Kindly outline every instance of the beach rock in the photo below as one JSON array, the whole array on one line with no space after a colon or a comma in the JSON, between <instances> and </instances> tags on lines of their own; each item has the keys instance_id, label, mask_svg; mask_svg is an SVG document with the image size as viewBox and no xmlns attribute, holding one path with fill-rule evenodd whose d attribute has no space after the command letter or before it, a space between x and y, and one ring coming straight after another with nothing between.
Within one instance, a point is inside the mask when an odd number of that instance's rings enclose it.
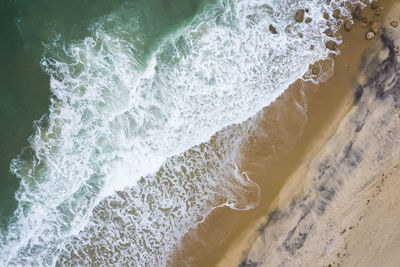
<instances>
[{"instance_id":1,"label":"beach rock","mask_svg":"<svg viewBox=\"0 0 400 267\"><path fill-rule=\"evenodd\" d=\"M304 18L305 10L301 9L297 10L296 13L295 18L296 22L303 22L304 20Z\"/></svg>"},{"instance_id":2,"label":"beach rock","mask_svg":"<svg viewBox=\"0 0 400 267\"><path fill-rule=\"evenodd\" d=\"M373 2L372 0L371 7L373 9L377 9L379 6L378 1L374 0Z\"/></svg>"},{"instance_id":3,"label":"beach rock","mask_svg":"<svg viewBox=\"0 0 400 267\"><path fill-rule=\"evenodd\" d=\"M369 31L368 33L367 31L366 38L368 40L370 40L374 38L375 37L375 33L373 31Z\"/></svg>"},{"instance_id":4,"label":"beach rock","mask_svg":"<svg viewBox=\"0 0 400 267\"><path fill-rule=\"evenodd\" d=\"M326 48L330 49L328 50L336 51L337 49L337 45L334 41L330 40L331 41L327 41L326 44Z\"/></svg>"},{"instance_id":5,"label":"beach rock","mask_svg":"<svg viewBox=\"0 0 400 267\"><path fill-rule=\"evenodd\" d=\"M327 28L329 29L326 29L323 33L328 36L331 37L333 37L334 34L331 28Z\"/></svg>"},{"instance_id":6,"label":"beach rock","mask_svg":"<svg viewBox=\"0 0 400 267\"><path fill-rule=\"evenodd\" d=\"M305 23L310 23L312 20L312 18L306 18L305 21Z\"/></svg>"},{"instance_id":7,"label":"beach rock","mask_svg":"<svg viewBox=\"0 0 400 267\"><path fill-rule=\"evenodd\" d=\"M394 28L397 28L399 26L399 22L397 21L393 21L389 24Z\"/></svg>"},{"instance_id":8,"label":"beach rock","mask_svg":"<svg viewBox=\"0 0 400 267\"><path fill-rule=\"evenodd\" d=\"M341 18L340 17L340 10L339 9L335 9L333 12L333 15L332 16L337 19Z\"/></svg>"},{"instance_id":9,"label":"beach rock","mask_svg":"<svg viewBox=\"0 0 400 267\"><path fill-rule=\"evenodd\" d=\"M377 21L371 21L369 24L369 28L373 33L378 34L379 32L380 25L379 24Z\"/></svg>"},{"instance_id":10,"label":"beach rock","mask_svg":"<svg viewBox=\"0 0 400 267\"><path fill-rule=\"evenodd\" d=\"M329 15L328 13L324 13L323 16L324 19L327 20L331 17Z\"/></svg>"},{"instance_id":11,"label":"beach rock","mask_svg":"<svg viewBox=\"0 0 400 267\"><path fill-rule=\"evenodd\" d=\"M352 14L353 18L359 20L361 18L362 14L362 9L360 5L357 5L353 11Z\"/></svg>"},{"instance_id":12,"label":"beach rock","mask_svg":"<svg viewBox=\"0 0 400 267\"><path fill-rule=\"evenodd\" d=\"M351 30L353 26L353 25L352 21L347 20L344 24L344 27L345 31L350 32L348 31L352 31Z\"/></svg>"},{"instance_id":13,"label":"beach rock","mask_svg":"<svg viewBox=\"0 0 400 267\"><path fill-rule=\"evenodd\" d=\"M316 65L312 67L312 71L313 75L318 75L320 73L320 69L319 65Z\"/></svg>"},{"instance_id":14,"label":"beach rock","mask_svg":"<svg viewBox=\"0 0 400 267\"><path fill-rule=\"evenodd\" d=\"M276 28L272 25L271 26L270 24L269 29L272 34L277 34L277 32Z\"/></svg>"}]
</instances>

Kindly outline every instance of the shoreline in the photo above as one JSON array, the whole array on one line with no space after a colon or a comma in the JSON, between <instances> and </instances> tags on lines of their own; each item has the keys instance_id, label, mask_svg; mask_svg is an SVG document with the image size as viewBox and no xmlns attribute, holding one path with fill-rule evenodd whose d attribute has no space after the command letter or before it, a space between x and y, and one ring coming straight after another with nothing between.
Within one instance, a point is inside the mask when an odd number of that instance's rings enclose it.
<instances>
[{"instance_id":1,"label":"shoreline","mask_svg":"<svg viewBox=\"0 0 400 267\"><path fill-rule=\"evenodd\" d=\"M333 55L334 63L333 75L328 81L315 84L300 79L293 84L277 99L262 111L264 115L259 127L260 136L267 134L268 138L259 140L257 136L250 140L250 145L243 150L243 160L239 169L247 172L250 178L261 187L262 198L258 207L249 211L234 211L227 208L221 208L214 211L199 228L189 233L184 241L183 250L174 255L173 264L188 264L189 257L191 266L230 266L239 265L243 256L259 235L260 226L265 225L268 219L266 215L277 209L281 209L289 205L293 197L302 193L311 182L311 178L306 181L298 177L305 177L310 163L313 158L336 132L342 120L353 106L354 102L354 92L353 87L358 76L363 52L376 48L379 44L379 38L367 41L365 37L366 28L363 22L353 24L353 28L349 33L342 28L339 32L343 39L343 43L339 47L341 53L337 56ZM369 5L365 8L368 15L377 20L383 20L388 4L394 1L387 0L379 2L384 9L379 8L380 16L375 16L376 10L370 10ZM300 118L303 114L297 109L299 105L305 108L307 118L298 125L290 125L293 121L293 117ZM210 241L216 239L211 235L227 237L225 241L211 248L205 248ZM322 62L329 70L329 62ZM324 74L327 70L323 68L319 74Z\"/></svg>"},{"instance_id":2,"label":"shoreline","mask_svg":"<svg viewBox=\"0 0 400 267\"><path fill-rule=\"evenodd\" d=\"M368 263L363 257L371 260L375 260L375 263L382 261L384 256L378 260L370 256L365 257L363 252L367 251L368 234L372 227L376 231L384 232L383 227L377 227L376 224L384 224L385 227L393 229L396 223L395 219L376 222L380 216L385 216L383 209L376 205L370 211L359 204L365 201L367 206L374 197L376 202L380 201L380 205L387 206L395 212L399 213L399 207L393 204L394 198L398 203L398 199L394 196L399 183L394 178L399 176L398 161L395 159L388 164L378 167L379 170L371 175L369 182L362 185L360 191L366 191L355 196L356 200L353 200L351 193L362 181L360 176L357 186L352 183L352 187L343 189L346 193L340 192L339 204L346 212L340 212L340 208L335 207L337 204L323 204L323 210L328 209L333 209L338 213L348 217L354 217L342 224L352 224L347 231L352 231L352 236L348 233L346 237L346 227L339 234L344 236L344 242L338 241L339 245L335 244L335 235L330 235L330 239L315 234L308 239L314 239L303 246L308 234L311 235L301 224L302 220L298 221L298 227L304 229L292 228L284 223L290 219L282 217L296 215L286 215L286 213L291 214L292 210L297 208L297 213L301 207L310 203L310 201L306 202L307 197L321 198L320 194L324 195L324 191L321 193L310 193L316 186L315 178L321 167L321 162L324 158L323 153L330 146L330 150L336 149L338 152L328 157L325 155L326 160L331 157L340 153L340 145L329 145L329 143L336 142L340 144L341 139L348 135L351 121L348 117L358 108L358 103L355 103L350 110L344 111L344 114L337 115L331 125L337 125L336 129L327 129L316 142L311 147L309 152L298 168L290 176L274 201L271 205L267 216L260 219L256 224L246 230L247 234L231 246L231 250L218 262L217 266L232 266L236 265L245 266L253 264L256 266L266 266L278 264L278 262L272 260L278 260L282 255L274 257L266 254L279 254L274 250L283 245L289 251L285 258L280 258L280 264L308 264L314 261L314 265L318 265L315 260L319 258L319 263L324 263L324 266L338 266L344 264L347 266L353 266L361 262ZM363 86L370 80L373 75L365 63L372 57L369 55L364 57L362 63L363 67L358 74L357 82ZM392 30L390 24L391 20L395 14L394 10L400 10L398 3L396 8L390 9L392 13L382 17L381 22L385 21L386 32ZM392 245L382 244L373 248L382 255L382 246L391 247L389 246L400 247L399 238L400 237L396 236L388 242ZM288 233L294 229L300 235L295 238L289 233L283 243L278 243L282 241L278 236L283 235L284 232ZM317 250L318 245L325 248L328 256L314 255L313 249ZM378 195L382 190L385 181L393 186L387 189L388 193L380 195L380 200L378 200ZM392 266L396 259L386 255L385 266ZM334 221L340 225L340 217L332 219L332 213L325 223L329 225ZM357 221L361 221L362 217L366 217L365 221L370 225L360 227ZM309 220L308 225L319 225L324 223L314 222L315 218ZM363 167L359 167L363 175L368 175L368 171ZM358 242L363 243L364 251L358 248ZM379 147L375 147L376 153L380 153L383 148ZM384 8L395 7L394 1L390 1L391 5ZM377 53L384 50L384 48L374 48ZM393 130L389 130L389 133L398 134L397 129ZM328 231L329 226L325 226L325 232ZM388 155L389 159L397 155ZM328 200L334 197L329 194ZM352 244L353 250L351 249L349 244ZM281 222L284 226L278 226ZM300 249L302 252L294 252ZM262 259L260 262L254 259ZM356 174L359 170L355 168ZM290 242L294 247L288 245ZM366 53L371 54L371 50ZM318 232L321 235L323 231ZM359 234L355 235L357 230ZM330 252L336 250L336 253ZM344 45L347 44L345 39ZM337 73L335 70L334 77ZM269 234L265 234L268 230Z\"/></svg>"}]
</instances>

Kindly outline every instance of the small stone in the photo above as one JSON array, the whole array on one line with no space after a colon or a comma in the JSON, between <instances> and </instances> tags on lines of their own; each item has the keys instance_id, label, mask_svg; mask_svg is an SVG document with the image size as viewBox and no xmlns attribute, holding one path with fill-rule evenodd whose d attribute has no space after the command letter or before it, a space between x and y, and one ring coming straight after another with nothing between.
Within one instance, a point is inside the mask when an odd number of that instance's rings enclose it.
<instances>
[{"instance_id":1,"label":"small stone","mask_svg":"<svg viewBox=\"0 0 400 267\"><path fill-rule=\"evenodd\" d=\"M366 37L367 40L370 40L375 37L375 33L371 31L369 32L367 32Z\"/></svg>"},{"instance_id":2,"label":"small stone","mask_svg":"<svg viewBox=\"0 0 400 267\"><path fill-rule=\"evenodd\" d=\"M298 36L301 38L303 38L303 33L298 33Z\"/></svg>"},{"instance_id":3,"label":"small stone","mask_svg":"<svg viewBox=\"0 0 400 267\"><path fill-rule=\"evenodd\" d=\"M315 46L313 45L311 45L310 48L310 50L314 50ZM400 115L399 114L399 116L400 116Z\"/></svg>"},{"instance_id":4,"label":"small stone","mask_svg":"<svg viewBox=\"0 0 400 267\"><path fill-rule=\"evenodd\" d=\"M378 34L380 25L379 24L377 21L371 21L369 24L369 29L376 34Z\"/></svg>"},{"instance_id":5,"label":"small stone","mask_svg":"<svg viewBox=\"0 0 400 267\"><path fill-rule=\"evenodd\" d=\"M318 75L320 72L320 67L317 65L316 65L312 67L312 71L313 75Z\"/></svg>"},{"instance_id":6,"label":"small stone","mask_svg":"<svg viewBox=\"0 0 400 267\"><path fill-rule=\"evenodd\" d=\"M272 25L271 26L270 24L269 29L272 34L277 34L277 32L276 28Z\"/></svg>"},{"instance_id":7,"label":"small stone","mask_svg":"<svg viewBox=\"0 0 400 267\"><path fill-rule=\"evenodd\" d=\"M312 18L306 18L305 21L305 23L310 23L312 20Z\"/></svg>"},{"instance_id":8,"label":"small stone","mask_svg":"<svg viewBox=\"0 0 400 267\"><path fill-rule=\"evenodd\" d=\"M378 1L374 0L373 2L372 0L371 7L373 9L377 9L379 6Z\"/></svg>"},{"instance_id":9,"label":"small stone","mask_svg":"<svg viewBox=\"0 0 400 267\"><path fill-rule=\"evenodd\" d=\"M327 41L326 44L326 48L328 48L330 50L335 51L337 50L337 46L335 42L331 40L329 41Z\"/></svg>"},{"instance_id":10,"label":"small stone","mask_svg":"<svg viewBox=\"0 0 400 267\"><path fill-rule=\"evenodd\" d=\"M397 28L399 26L399 22L397 21L393 21L389 24L394 28Z\"/></svg>"},{"instance_id":11,"label":"small stone","mask_svg":"<svg viewBox=\"0 0 400 267\"><path fill-rule=\"evenodd\" d=\"M329 15L328 13L324 13L323 16L324 19L327 20L331 17Z\"/></svg>"},{"instance_id":12,"label":"small stone","mask_svg":"<svg viewBox=\"0 0 400 267\"><path fill-rule=\"evenodd\" d=\"M337 19L339 19L340 15L340 10L339 9L335 9L333 12L333 15L332 16Z\"/></svg>"},{"instance_id":13,"label":"small stone","mask_svg":"<svg viewBox=\"0 0 400 267\"><path fill-rule=\"evenodd\" d=\"M356 19L360 19L362 14L362 9L360 5L357 5L352 13L353 18Z\"/></svg>"},{"instance_id":14,"label":"small stone","mask_svg":"<svg viewBox=\"0 0 400 267\"><path fill-rule=\"evenodd\" d=\"M303 22L304 18L304 16L305 10L301 9L297 10L296 13L295 18L296 22Z\"/></svg>"},{"instance_id":15,"label":"small stone","mask_svg":"<svg viewBox=\"0 0 400 267\"><path fill-rule=\"evenodd\" d=\"M307 7L305 10L306 13L309 13L310 11Z\"/></svg>"},{"instance_id":16,"label":"small stone","mask_svg":"<svg viewBox=\"0 0 400 267\"><path fill-rule=\"evenodd\" d=\"M344 27L345 31L350 32L348 31L352 31L351 30L353 26L353 25L352 21L347 20L344 24Z\"/></svg>"},{"instance_id":17,"label":"small stone","mask_svg":"<svg viewBox=\"0 0 400 267\"><path fill-rule=\"evenodd\" d=\"M331 37L333 37L334 33L333 33L332 29L328 28L329 29L326 29L323 33L328 36Z\"/></svg>"}]
</instances>

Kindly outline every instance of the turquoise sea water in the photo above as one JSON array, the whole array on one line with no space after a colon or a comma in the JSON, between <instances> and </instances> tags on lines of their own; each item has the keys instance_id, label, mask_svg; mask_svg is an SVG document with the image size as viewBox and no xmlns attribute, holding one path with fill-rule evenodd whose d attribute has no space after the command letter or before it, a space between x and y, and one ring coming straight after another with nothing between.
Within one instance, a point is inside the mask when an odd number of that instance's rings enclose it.
<instances>
[{"instance_id":1,"label":"turquoise sea water","mask_svg":"<svg viewBox=\"0 0 400 267\"><path fill-rule=\"evenodd\" d=\"M14 1L2 0L0 4L0 14L1 54L0 75L2 82L0 88L0 138L1 142L0 149L2 155L0 163L0 221L2 228L6 228L7 222L15 208L17 203L14 196L20 182L10 171L10 163L27 144L27 140L33 131L33 122L39 118L48 111L50 94L48 77L39 64L43 53L43 43L49 42L58 34L63 34L68 41L85 37L88 33L87 26L99 17L110 13L128 1L109 0L85 1L65 1L61 0L39 1ZM155 47L164 35L192 17L200 7L204 5L204 1L179 1L173 0L165 1L155 0L149 1L134 1L136 7L141 8L143 30L148 32L145 48L144 55L150 52L151 47Z\"/></svg>"},{"instance_id":2,"label":"turquoise sea water","mask_svg":"<svg viewBox=\"0 0 400 267\"><path fill-rule=\"evenodd\" d=\"M0 206L3 226L0 244L0 260L7 265L47 266L64 265L107 265L164 266L186 232L203 221L213 209L224 206L234 209L251 209L258 204L258 187L240 168L240 151L257 120L256 113L275 99L293 82L307 72L309 64L328 56L325 42L331 38L322 33L327 28L322 14L337 7L333 4L327 5L325 0L222 0L218 1L166 0L97 1L15 0L3 3L2 29L1 96L1 150L4 156L1 161L2 202ZM308 10L313 20L310 24L294 22L294 12L301 7ZM268 30L270 24L275 25L279 33L274 35Z\"/></svg>"},{"instance_id":3,"label":"turquoise sea water","mask_svg":"<svg viewBox=\"0 0 400 267\"><path fill-rule=\"evenodd\" d=\"M1 82L0 89L0 151L1 155L0 162L0 223L3 230L7 226L7 221L17 205L14 195L18 187L19 182L17 178L9 172L10 163L13 158L20 153L23 147L27 145L27 139L32 133L32 126L33 121L38 119L48 110L49 100L49 89L48 78L44 73L38 63L38 55L33 55L25 49L26 42L19 33L15 21L17 14L16 8L11 2L5 1L0 1L0 33L1 37L0 48L0 78Z\"/></svg>"}]
</instances>

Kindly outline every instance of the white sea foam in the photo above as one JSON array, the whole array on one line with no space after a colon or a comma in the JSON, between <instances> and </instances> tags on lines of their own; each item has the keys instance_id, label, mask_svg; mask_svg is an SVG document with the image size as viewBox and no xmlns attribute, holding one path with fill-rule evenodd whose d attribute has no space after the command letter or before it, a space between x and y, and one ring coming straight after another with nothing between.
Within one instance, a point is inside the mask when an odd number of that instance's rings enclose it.
<instances>
[{"instance_id":1,"label":"white sea foam","mask_svg":"<svg viewBox=\"0 0 400 267\"><path fill-rule=\"evenodd\" d=\"M49 113L36 124L36 132L30 139L30 144L12 164L11 168L22 180L17 196L19 203L14 222L1 243L0 258L7 265L81 265L110 265L161 266L166 264L168 256L187 230L201 222L214 208L225 205L238 209L249 209L258 204L258 186L234 167L241 147L251 129L251 123L244 124L233 132L227 129L211 142L206 143L213 134L227 126L244 121L275 99L293 82L307 71L309 65L328 56L325 41L333 38L323 35L326 26L322 14L335 8L335 4L327 5L325 0L266 0L230 1L226 0L207 8L189 24L166 37L148 61L144 63L142 34L133 10L126 9L102 18L90 28L91 35L80 41L67 42L60 37L46 47L46 53L42 61L43 67L49 75L52 96ZM295 22L293 17L297 8L308 8L313 21L308 24ZM278 34L272 35L267 28L272 24L277 28Z\"/></svg>"}]
</instances>

